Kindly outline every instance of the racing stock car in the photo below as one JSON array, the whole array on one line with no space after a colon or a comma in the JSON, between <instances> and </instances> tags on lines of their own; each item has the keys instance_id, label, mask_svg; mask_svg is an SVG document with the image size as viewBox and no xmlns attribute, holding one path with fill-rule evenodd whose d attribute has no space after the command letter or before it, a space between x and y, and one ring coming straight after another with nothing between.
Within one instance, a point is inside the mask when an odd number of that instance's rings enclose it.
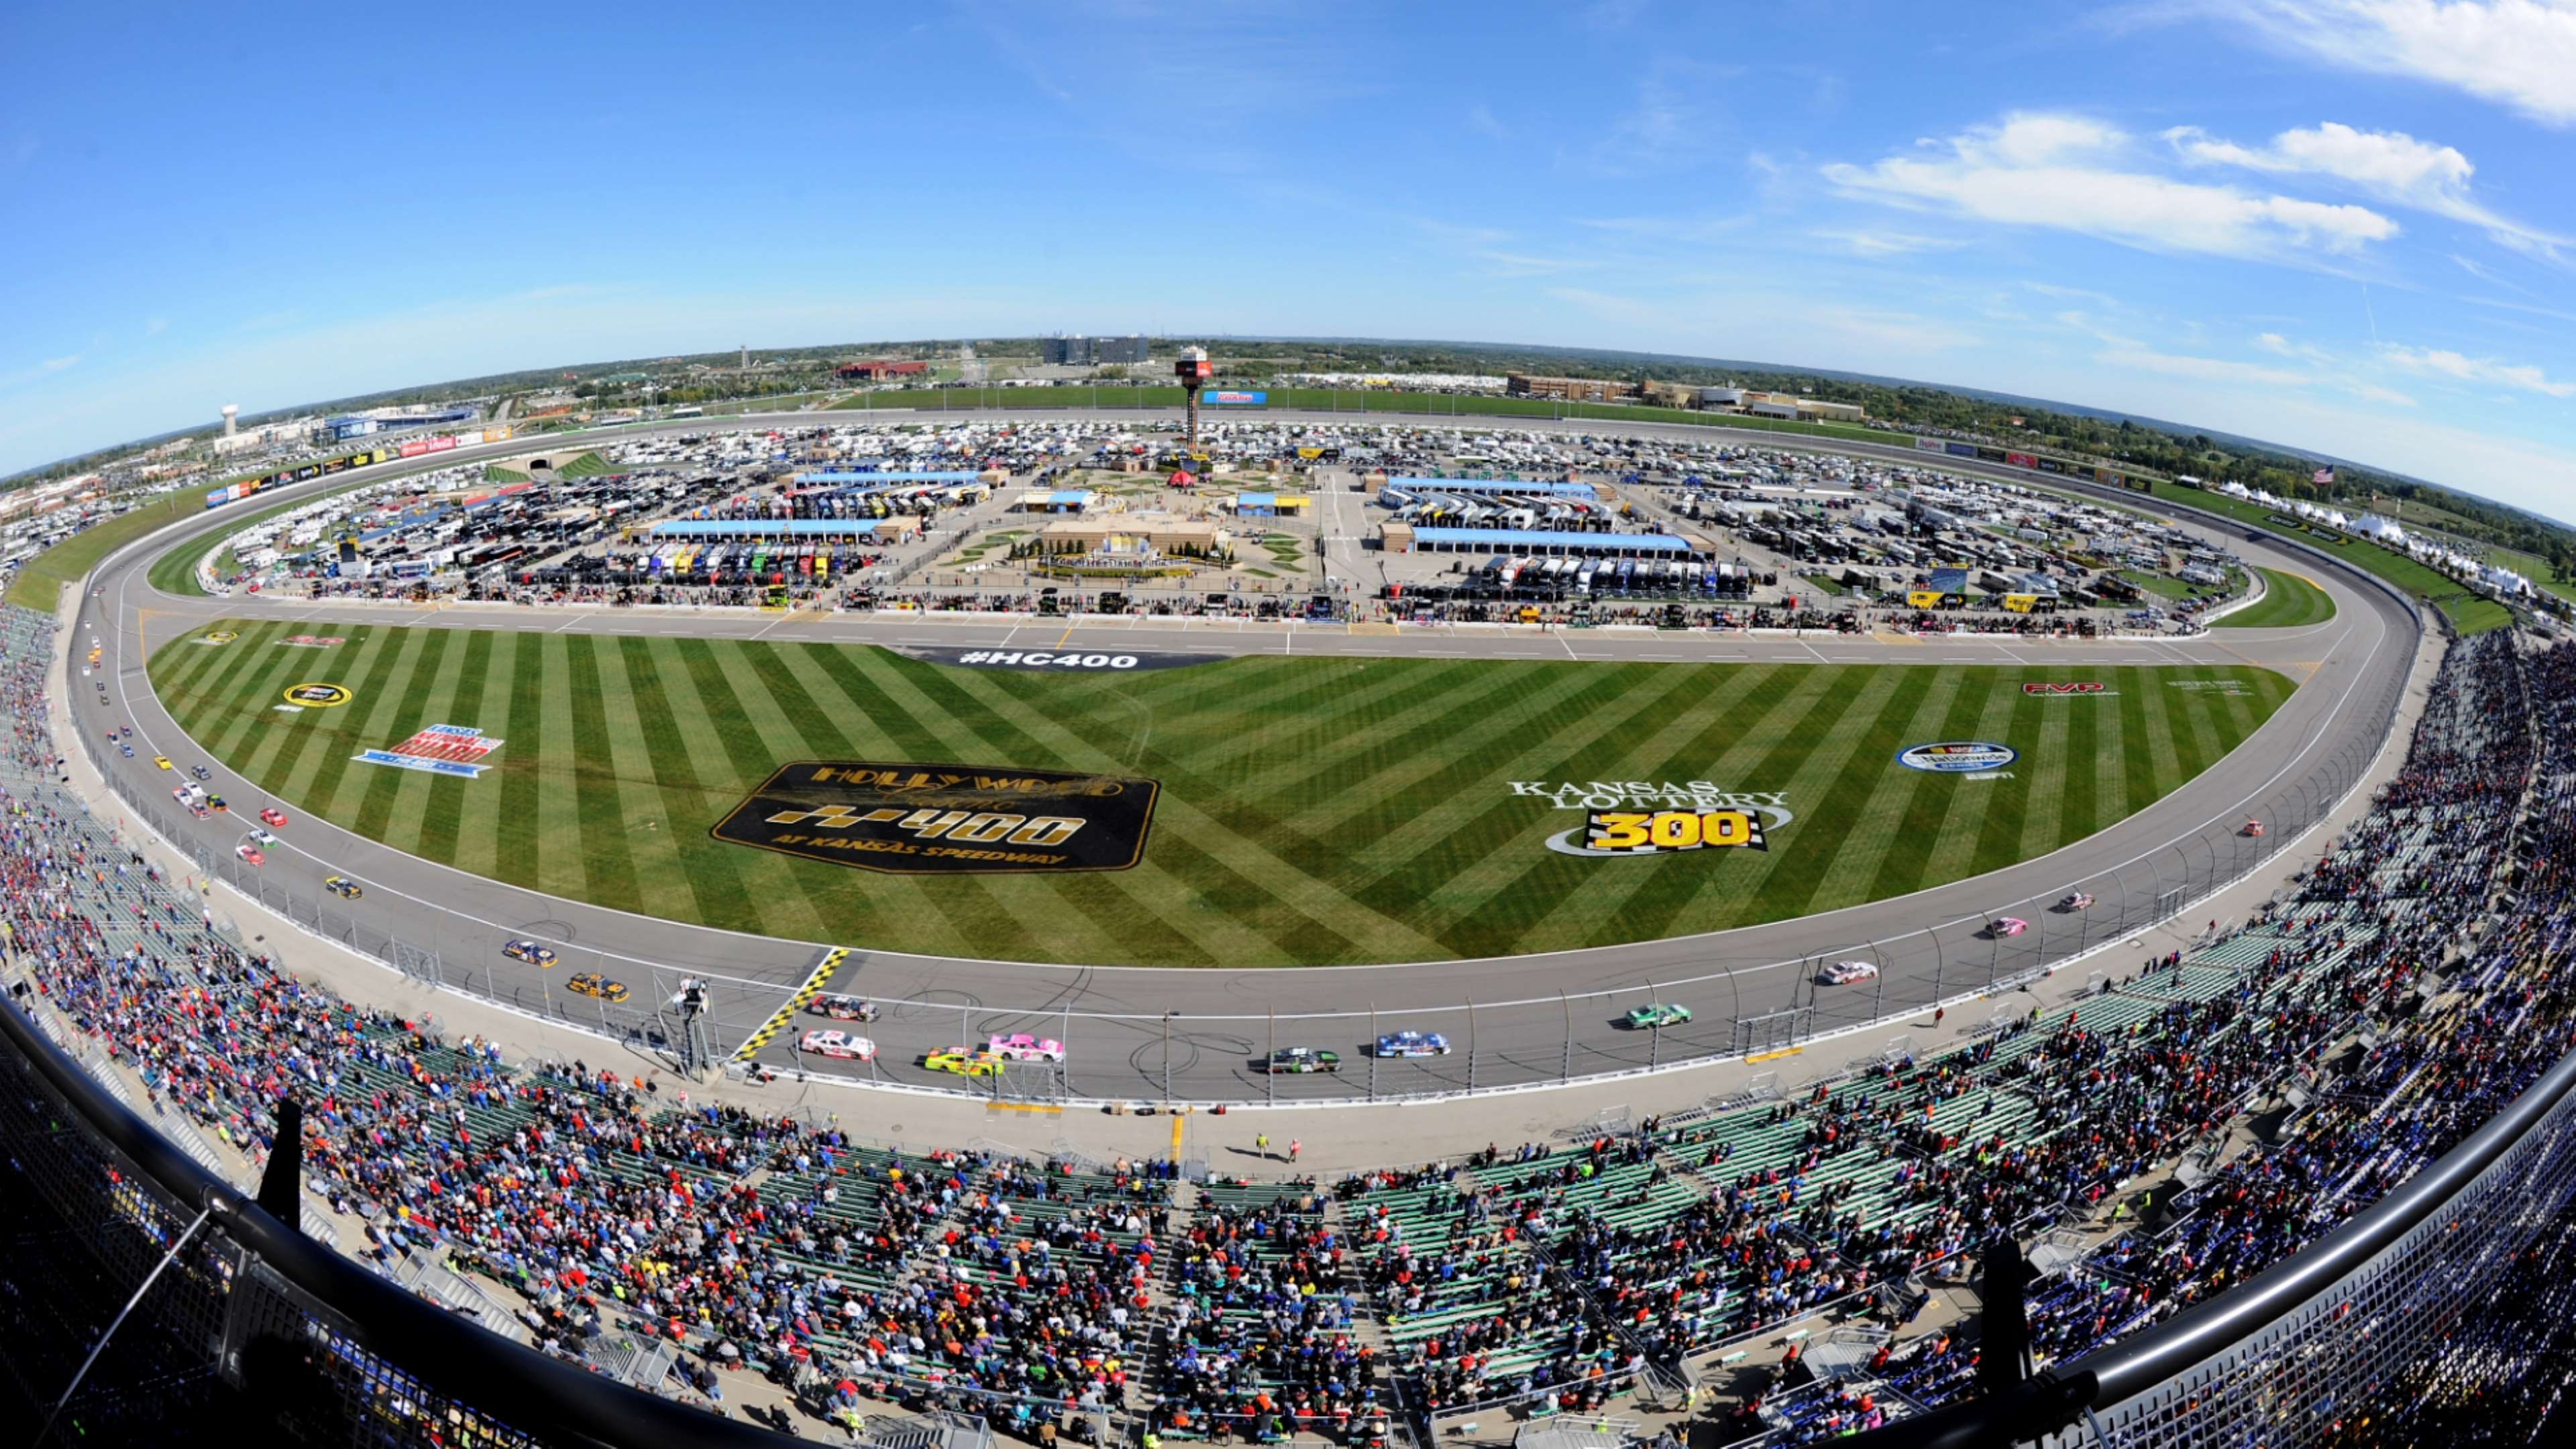
<instances>
[{"instance_id":1,"label":"racing stock car","mask_svg":"<svg viewBox=\"0 0 2576 1449\"><path fill-rule=\"evenodd\" d=\"M805 1008L808 1013L835 1020L873 1022L879 1018L879 1008L872 1002L850 995L838 993L823 993L810 1000Z\"/></svg>"},{"instance_id":2,"label":"racing stock car","mask_svg":"<svg viewBox=\"0 0 2576 1449\"><path fill-rule=\"evenodd\" d=\"M1027 1033L993 1034L988 1040L986 1053L1006 1061L1062 1063L1067 1056L1063 1044L1055 1039L1036 1037Z\"/></svg>"},{"instance_id":3,"label":"racing stock car","mask_svg":"<svg viewBox=\"0 0 2576 1449\"><path fill-rule=\"evenodd\" d=\"M553 966L558 958L556 952L534 941L517 939L511 939L501 950L506 957L543 968Z\"/></svg>"},{"instance_id":4,"label":"racing stock car","mask_svg":"<svg viewBox=\"0 0 2576 1449\"><path fill-rule=\"evenodd\" d=\"M1993 920L1988 927L1989 938L2000 939L2018 936L2028 930L2028 922L2022 918L2010 917L2000 917Z\"/></svg>"},{"instance_id":5,"label":"racing stock car","mask_svg":"<svg viewBox=\"0 0 2576 1449\"><path fill-rule=\"evenodd\" d=\"M1452 1049L1443 1034L1404 1029L1379 1036L1374 1047L1374 1054L1379 1057L1409 1058L1445 1055Z\"/></svg>"},{"instance_id":6,"label":"racing stock car","mask_svg":"<svg viewBox=\"0 0 2576 1449\"><path fill-rule=\"evenodd\" d=\"M1692 1019L1692 1012L1685 1006L1663 1003L1652 1003L1629 1010L1624 1020L1631 1030L1652 1030L1668 1025L1687 1025Z\"/></svg>"},{"instance_id":7,"label":"racing stock car","mask_svg":"<svg viewBox=\"0 0 2576 1449\"><path fill-rule=\"evenodd\" d=\"M2095 902L2095 898L2092 894L2084 892L2073 892L2057 903L2060 910L2066 912L2082 911L2091 907Z\"/></svg>"},{"instance_id":8,"label":"racing stock car","mask_svg":"<svg viewBox=\"0 0 2576 1449\"><path fill-rule=\"evenodd\" d=\"M923 1065L933 1071L952 1073L972 1078L997 1074L1003 1070L1005 1063L1002 1058L985 1051L974 1051L962 1045L926 1054Z\"/></svg>"},{"instance_id":9,"label":"racing stock car","mask_svg":"<svg viewBox=\"0 0 2576 1449\"><path fill-rule=\"evenodd\" d=\"M1837 985L1854 983L1878 976L1878 969L1873 963L1855 960L1844 960L1829 964L1822 973L1824 983Z\"/></svg>"},{"instance_id":10,"label":"racing stock car","mask_svg":"<svg viewBox=\"0 0 2576 1449\"><path fill-rule=\"evenodd\" d=\"M1303 1046L1292 1046L1274 1051L1263 1061L1262 1070L1270 1074L1332 1073L1338 1071L1339 1058L1337 1053Z\"/></svg>"},{"instance_id":11,"label":"racing stock car","mask_svg":"<svg viewBox=\"0 0 2576 1449\"><path fill-rule=\"evenodd\" d=\"M798 1041L797 1050L801 1053L809 1053L842 1060L873 1061L877 1048L870 1039L835 1029L818 1029L805 1032Z\"/></svg>"},{"instance_id":12,"label":"racing stock car","mask_svg":"<svg viewBox=\"0 0 2576 1449\"><path fill-rule=\"evenodd\" d=\"M575 993L593 997L604 1002L615 1003L625 1001L630 993L624 983L609 979L594 971L573 974L566 983L568 989Z\"/></svg>"}]
</instances>

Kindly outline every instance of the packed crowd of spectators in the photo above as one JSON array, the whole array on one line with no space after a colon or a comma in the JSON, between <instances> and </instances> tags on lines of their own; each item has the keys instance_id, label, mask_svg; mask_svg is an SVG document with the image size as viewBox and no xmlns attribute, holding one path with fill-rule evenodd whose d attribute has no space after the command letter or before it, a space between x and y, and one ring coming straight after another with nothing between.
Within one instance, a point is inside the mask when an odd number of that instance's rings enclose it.
<instances>
[{"instance_id":1,"label":"packed crowd of spectators","mask_svg":"<svg viewBox=\"0 0 2576 1449\"><path fill-rule=\"evenodd\" d=\"M685 1349L698 1393L718 1401L725 1372L766 1371L822 1416L848 1419L867 1401L978 1409L1033 1438L1111 1412L1163 1437L1381 1439L1389 1419L1516 1403L1531 1412L1595 1412L1639 1381L1673 1380L1700 1355L1832 1305L1948 1273L1992 1235L2130 1212L2129 1190L2180 1160L2201 1163L2032 1305L2040 1357L2067 1360L2258 1273L2407 1179L2570 1048L2576 986L2556 979L2576 913L2576 649L2524 650L2500 633L2452 651L2397 779L2276 913L2189 956L2159 957L2098 996L2029 1012L1921 1061L1905 1056L1779 1100L1332 1183L1180 1185L1171 1163L1046 1161L864 1144L833 1124L753 1111L580 1062L509 1065L497 1045L339 998L250 953L61 790L43 703L52 622L13 610L0 620L0 687L11 704L0 774L0 922L47 1008L144 1085L148 1108L262 1157L281 1095L303 1101L308 1185L353 1224L353 1247L383 1266L425 1252L504 1283L537 1344L574 1357L611 1328L650 1333ZM1785 1377L1770 1398L1834 1433L1971 1392L1976 1345L1949 1328L1885 1348L1863 1372L1802 1397ZM2262 1100L2297 1102L2284 1130L2222 1162L2210 1155Z\"/></svg>"}]
</instances>

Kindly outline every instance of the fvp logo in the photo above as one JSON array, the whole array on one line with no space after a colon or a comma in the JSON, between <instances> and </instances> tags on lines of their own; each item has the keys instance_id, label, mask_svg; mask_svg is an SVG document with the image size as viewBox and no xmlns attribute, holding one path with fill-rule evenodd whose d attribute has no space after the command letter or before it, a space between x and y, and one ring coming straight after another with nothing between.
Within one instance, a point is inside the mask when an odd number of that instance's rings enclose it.
<instances>
[{"instance_id":1,"label":"fvp logo","mask_svg":"<svg viewBox=\"0 0 2576 1449\"><path fill-rule=\"evenodd\" d=\"M2025 695L2071 695L2100 694L2108 692L2105 684L2097 681L2082 682L2026 682L2021 686Z\"/></svg>"}]
</instances>

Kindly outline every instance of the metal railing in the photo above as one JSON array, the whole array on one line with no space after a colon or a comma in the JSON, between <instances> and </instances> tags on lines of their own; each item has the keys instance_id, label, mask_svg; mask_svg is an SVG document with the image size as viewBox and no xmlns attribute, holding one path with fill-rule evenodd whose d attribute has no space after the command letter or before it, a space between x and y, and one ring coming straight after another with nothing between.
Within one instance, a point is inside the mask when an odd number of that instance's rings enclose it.
<instances>
[{"instance_id":1,"label":"metal railing","mask_svg":"<svg viewBox=\"0 0 2576 1449\"><path fill-rule=\"evenodd\" d=\"M2326 1237L2246 1284L2074 1363L2043 1372L2013 1389L1884 1429L1867 1440L1886 1449L1950 1449L2034 1442L2054 1448L2316 1444L2422 1366L2441 1342L2496 1295L2519 1253L2576 1204L2576 1053L2560 1059L2514 1101L2421 1173Z\"/></svg>"},{"instance_id":2,"label":"metal railing","mask_svg":"<svg viewBox=\"0 0 2576 1449\"><path fill-rule=\"evenodd\" d=\"M31 1199L46 1221L44 1286L82 1285L71 1349L87 1349L107 1325L85 1309L133 1298L132 1313L100 1353L106 1371L87 1377L65 1407L65 1422L116 1418L140 1438L219 1428L227 1402L255 1416L271 1440L322 1444L439 1442L502 1446L767 1445L777 1436L626 1387L572 1362L526 1348L423 1299L272 1216L242 1191L201 1166L98 1084L12 1001L0 1005L0 1147L9 1157L13 1195ZM12 1342L12 1370L33 1396L50 1402L70 1384L71 1371L46 1344ZM121 1356L136 1360L136 1372L116 1373Z\"/></svg>"}]
</instances>

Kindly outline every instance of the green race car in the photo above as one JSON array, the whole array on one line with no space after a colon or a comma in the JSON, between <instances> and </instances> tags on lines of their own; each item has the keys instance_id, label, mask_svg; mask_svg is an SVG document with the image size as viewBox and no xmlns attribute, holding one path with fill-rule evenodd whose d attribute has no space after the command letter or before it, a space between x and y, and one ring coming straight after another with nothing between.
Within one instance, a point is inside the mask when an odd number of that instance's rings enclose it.
<instances>
[{"instance_id":1,"label":"green race car","mask_svg":"<svg viewBox=\"0 0 2576 1449\"><path fill-rule=\"evenodd\" d=\"M1277 1049L1265 1060L1264 1071L1273 1074L1329 1073L1338 1071L1339 1057L1335 1052L1300 1046Z\"/></svg>"},{"instance_id":2,"label":"green race car","mask_svg":"<svg viewBox=\"0 0 2576 1449\"><path fill-rule=\"evenodd\" d=\"M1691 1011L1685 1006L1656 1003L1633 1008L1626 1015L1627 1025L1632 1029L1654 1029L1669 1025L1687 1024L1693 1019Z\"/></svg>"}]
</instances>

